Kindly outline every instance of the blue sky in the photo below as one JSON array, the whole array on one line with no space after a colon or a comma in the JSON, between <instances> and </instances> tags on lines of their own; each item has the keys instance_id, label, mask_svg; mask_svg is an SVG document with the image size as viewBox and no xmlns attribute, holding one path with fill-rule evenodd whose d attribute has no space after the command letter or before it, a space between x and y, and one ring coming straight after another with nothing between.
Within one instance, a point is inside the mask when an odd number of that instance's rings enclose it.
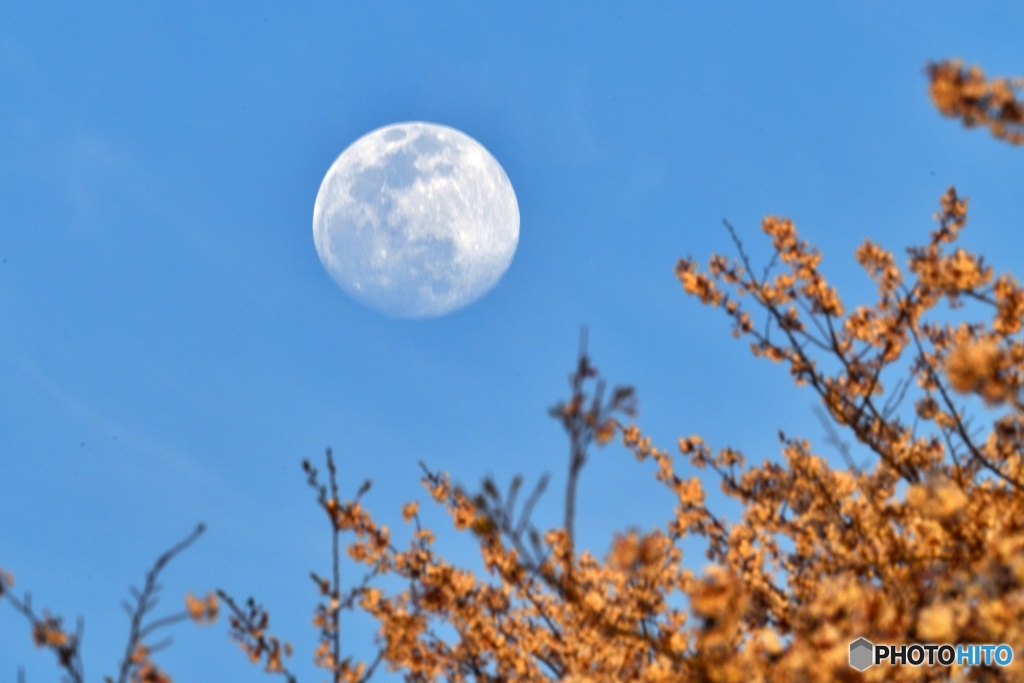
<instances>
[{"instance_id":1,"label":"blue sky","mask_svg":"<svg viewBox=\"0 0 1024 683\"><path fill-rule=\"evenodd\" d=\"M166 601L177 606L184 591L223 587L242 597L254 593L273 611L272 628L296 643L295 669L310 682L314 593L307 571L328 567L327 528L304 485L299 463L333 445L350 491L371 477L370 507L397 528L401 501L425 498L417 480L419 459L473 486L485 475L554 474L553 489L537 516L555 525L566 463L565 441L545 409L564 393L581 323L588 324L594 361L612 381L634 384L641 398L639 424L665 446L697 431L715 445L740 447L756 460L776 455L778 428L822 441L810 393L791 388L785 369L752 359L724 320L683 295L671 271L677 257L730 249L720 220L727 217L761 256L758 223L765 213L786 214L825 252L824 265L851 304L871 293L851 254L865 236L898 250L925 237L937 197L952 183L971 198L972 219L963 241L1001 268L1024 272L1024 153L937 116L927 99L922 67L927 60L959 55L995 74L1024 73L1016 8L948 3L665 3L332 3L3 3L0 16L0 561L43 604L68 617L86 616L86 671L93 681L113 670L127 625L118 603L159 552L203 520L210 532L167 572ZM478 303L445 318L413 321L384 318L347 298L323 270L312 243L311 212L322 175L345 146L372 129L407 119L457 127L483 143L502 164L516 190L521 216L520 248L504 280ZM655 524L668 515L670 500L620 447L597 451L583 477L578 522L582 544L603 553L614 529ZM185 626L160 660L179 681L261 679L225 637L223 624L204 630ZM31 681L55 679L51 657L32 648L24 622L0 605L0 681L13 680L19 662ZM442 532L442 549L468 563L474 555L471 540ZM366 653L368 623L354 620L348 632L354 651Z\"/></svg>"}]
</instances>

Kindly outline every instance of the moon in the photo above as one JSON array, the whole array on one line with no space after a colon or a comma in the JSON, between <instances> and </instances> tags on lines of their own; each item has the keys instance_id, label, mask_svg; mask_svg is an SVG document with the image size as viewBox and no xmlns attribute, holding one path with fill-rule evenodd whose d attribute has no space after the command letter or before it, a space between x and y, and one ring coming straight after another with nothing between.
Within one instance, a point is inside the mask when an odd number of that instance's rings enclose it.
<instances>
[{"instance_id":1,"label":"moon","mask_svg":"<svg viewBox=\"0 0 1024 683\"><path fill-rule=\"evenodd\" d=\"M360 303L392 317L417 318L442 316L468 305L488 292L509 268L519 242L520 212L511 183L498 161L476 140L453 128L423 121L391 124L364 135L344 150L327 172L318 191L313 212L313 240L323 267L343 290Z\"/></svg>"}]
</instances>

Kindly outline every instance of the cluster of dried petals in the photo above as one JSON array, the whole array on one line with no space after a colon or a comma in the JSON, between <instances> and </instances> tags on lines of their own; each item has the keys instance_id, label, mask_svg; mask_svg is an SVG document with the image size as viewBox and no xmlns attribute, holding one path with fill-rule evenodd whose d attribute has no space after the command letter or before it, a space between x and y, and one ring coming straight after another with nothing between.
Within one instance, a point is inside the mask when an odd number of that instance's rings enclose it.
<instances>
[{"instance_id":1,"label":"cluster of dried petals","mask_svg":"<svg viewBox=\"0 0 1024 683\"><path fill-rule=\"evenodd\" d=\"M990 339L968 341L956 347L949 353L946 363L946 373L953 388L962 393L978 393L991 403L997 403L1005 398L1006 388L1000 377L1000 371L1003 364L1004 355L996 342Z\"/></svg>"},{"instance_id":2,"label":"cluster of dried petals","mask_svg":"<svg viewBox=\"0 0 1024 683\"><path fill-rule=\"evenodd\" d=\"M992 269L964 249L949 249L967 222L967 202L952 189L940 199L939 225L928 244L910 250L907 280L891 253L869 241L858 248L857 259L879 286L876 304L856 306L849 315L821 303L821 288L805 284L823 281L816 252L802 242L790 220L766 219L764 226L782 263L791 265L795 292L780 291L779 277L759 279L748 265L736 283L725 283L722 257L712 257L704 274L691 261L684 270L692 282L706 276L721 294L717 305L735 321L744 312L738 298L748 294L769 319L768 326L749 325L754 354L790 364L794 376L817 391L830 417L877 457L873 470L849 462L847 471L835 470L804 441L783 437L784 462L746 468L711 450L698 436L680 439L680 451L697 466L710 467L721 477L723 490L743 505L743 519L734 525L714 524L711 511L678 509L675 529L706 536L711 557L733 577L746 601L743 631L752 643L762 642L759 629L767 624L782 643L762 650L737 647L731 654L738 662L760 650L763 666L746 659L746 675L753 680L843 680L848 673L845 648L856 636L882 642L1003 642L1024 647L1019 621L1024 611L1024 467L1024 412L1018 399L1024 367L1024 348L1019 337L1024 297L1012 276L993 277ZM947 320L967 298L995 309L990 329L980 320L957 325L927 319L944 298L954 307L934 314ZM962 393L979 395L987 404L1009 406L1011 413L993 417L987 438L955 398ZM624 443L645 460L659 453L633 426L623 431ZM678 492L683 481L662 458L656 476ZM907 680L927 680L944 673L926 668L899 673ZM1024 680L1019 663L1000 672L1006 680ZM906 398L918 423L908 424L901 408ZM960 671L969 680L986 675L979 671ZM714 602L691 602L698 612ZM723 587L702 597L729 594ZM790 296L800 315L796 325ZM901 502L899 482L908 486Z\"/></svg>"},{"instance_id":3,"label":"cluster of dried petals","mask_svg":"<svg viewBox=\"0 0 1024 683\"><path fill-rule=\"evenodd\" d=\"M903 276L897 265L896 260L893 254L869 240L865 241L856 251L855 256L858 262L868 273L871 278L878 284L880 294L883 298L895 291L903 283Z\"/></svg>"},{"instance_id":4,"label":"cluster of dried petals","mask_svg":"<svg viewBox=\"0 0 1024 683\"><path fill-rule=\"evenodd\" d=\"M965 126L986 126L995 137L1014 144L1024 144L1024 101L1017 98L1016 92L1024 87L1022 79L996 78L988 81L979 66L965 67L961 60L946 60L941 62L929 64L927 70L930 77L930 95L935 105L943 115L960 119Z\"/></svg>"},{"instance_id":5,"label":"cluster of dried petals","mask_svg":"<svg viewBox=\"0 0 1024 683\"><path fill-rule=\"evenodd\" d=\"M712 279L696 271L696 263L689 260L680 260L676 268L676 274L686 292L699 297L703 303L717 305L721 300L721 293Z\"/></svg>"},{"instance_id":6,"label":"cluster of dried petals","mask_svg":"<svg viewBox=\"0 0 1024 683\"><path fill-rule=\"evenodd\" d=\"M993 291L996 303L996 314L992 327L995 332L1005 335L1015 334L1021 331L1024 320L1024 292L1014 278L1008 275L1003 275L994 284Z\"/></svg>"},{"instance_id":7,"label":"cluster of dried petals","mask_svg":"<svg viewBox=\"0 0 1024 683\"><path fill-rule=\"evenodd\" d=\"M219 601L216 595L211 592L202 598L198 598L191 593L188 593L185 598L186 611L191 619L198 624L210 624L216 622L219 612Z\"/></svg>"},{"instance_id":8,"label":"cluster of dried petals","mask_svg":"<svg viewBox=\"0 0 1024 683\"><path fill-rule=\"evenodd\" d=\"M248 600L244 607L238 605L226 594L219 592L219 596L224 600L229 609L230 636L253 663L263 663L265 672L271 673L284 674L291 680L291 676L284 665L284 659L292 656L293 650L291 645L268 632L269 620L269 613L252 599Z\"/></svg>"},{"instance_id":9,"label":"cluster of dried petals","mask_svg":"<svg viewBox=\"0 0 1024 683\"><path fill-rule=\"evenodd\" d=\"M43 615L45 616L33 625L32 635L34 643L39 647L47 647L57 649L65 646L70 642L72 637L61 629L61 618L49 615Z\"/></svg>"},{"instance_id":10,"label":"cluster of dried petals","mask_svg":"<svg viewBox=\"0 0 1024 683\"><path fill-rule=\"evenodd\" d=\"M131 683L172 683L171 677L157 667L152 661L150 657L151 652L145 645L138 645L131 656L130 661L132 666Z\"/></svg>"}]
</instances>

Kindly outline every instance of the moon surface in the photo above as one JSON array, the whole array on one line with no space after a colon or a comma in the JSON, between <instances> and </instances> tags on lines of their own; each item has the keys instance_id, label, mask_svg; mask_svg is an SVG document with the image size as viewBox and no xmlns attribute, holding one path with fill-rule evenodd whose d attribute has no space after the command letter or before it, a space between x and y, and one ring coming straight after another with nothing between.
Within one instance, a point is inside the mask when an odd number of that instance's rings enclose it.
<instances>
[{"instance_id":1,"label":"moon surface","mask_svg":"<svg viewBox=\"0 0 1024 683\"><path fill-rule=\"evenodd\" d=\"M453 128L425 122L406 122L381 127L358 139L339 156L323 179L314 205L313 240L324 268L344 291L366 306L393 317L419 318L441 316L470 304L491 289L508 269L518 245L520 218L518 204L509 179L497 160L476 140Z\"/></svg>"}]
</instances>

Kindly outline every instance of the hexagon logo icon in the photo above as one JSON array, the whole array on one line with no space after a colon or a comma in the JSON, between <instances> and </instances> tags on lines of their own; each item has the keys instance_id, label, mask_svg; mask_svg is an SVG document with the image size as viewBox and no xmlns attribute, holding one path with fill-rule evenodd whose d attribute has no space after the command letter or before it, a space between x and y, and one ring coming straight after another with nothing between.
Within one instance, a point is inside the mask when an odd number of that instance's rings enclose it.
<instances>
[{"instance_id":1,"label":"hexagon logo icon","mask_svg":"<svg viewBox=\"0 0 1024 683\"><path fill-rule=\"evenodd\" d=\"M850 643L849 650L849 665L859 671L863 671L873 665L873 644L869 641L862 637Z\"/></svg>"}]
</instances>

